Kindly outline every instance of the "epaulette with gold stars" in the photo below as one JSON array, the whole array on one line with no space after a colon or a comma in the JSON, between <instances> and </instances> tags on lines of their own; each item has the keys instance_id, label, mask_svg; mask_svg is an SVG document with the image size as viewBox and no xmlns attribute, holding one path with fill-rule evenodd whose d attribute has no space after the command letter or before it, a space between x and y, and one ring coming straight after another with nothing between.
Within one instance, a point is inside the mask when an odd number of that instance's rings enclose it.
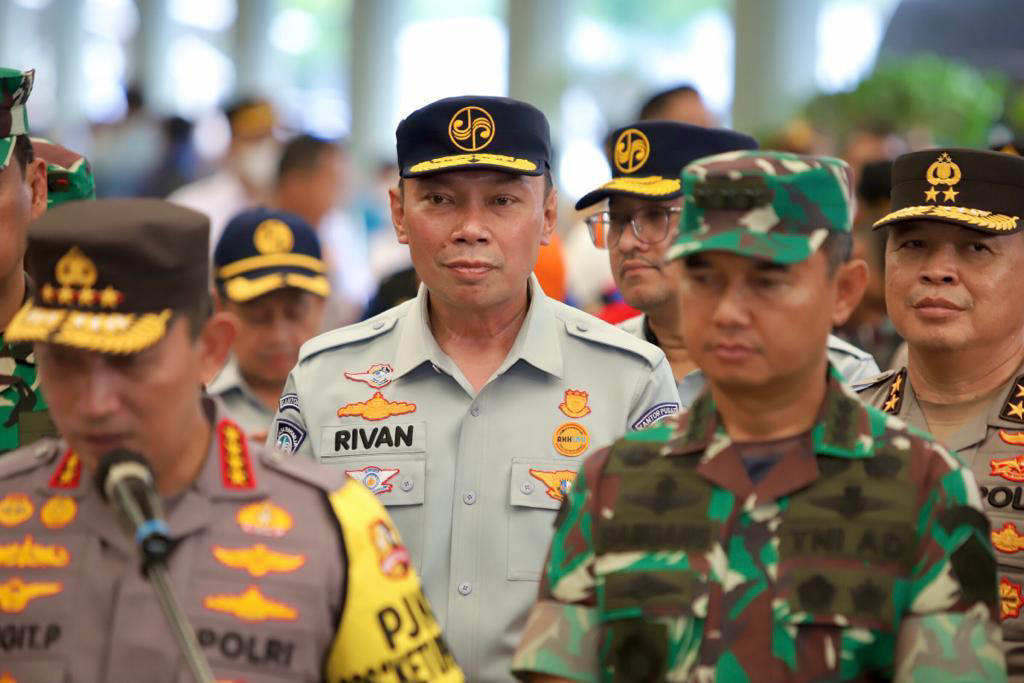
<instances>
[{"instance_id":1,"label":"epaulette with gold stars","mask_svg":"<svg viewBox=\"0 0 1024 683\"><path fill-rule=\"evenodd\" d=\"M236 490L252 489L256 486L246 436L239 426L230 420L224 418L218 425L217 429L220 453L222 481L225 488Z\"/></svg>"},{"instance_id":2,"label":"epaulette with gold stars","mask_svg":"<svg viewBox=\"0 0 1024 683\"><path fill-rule=\"evenodd\" d=\"M889 388L888 396L882 407L883 412L894 415L898 414L901 408L904 395L907 372L907 368L902 368L896 375Z\"/></svg>"},{"instance_id":3,"label":"epaulette with gold stars","mask_svg":"<svg viewBox=\"0 0 1024 683\"><path fill-rule=\"evenodd\" d=\"M1020 375L1013 381L1013 386L1009 392L1000 413L1001 418L1008 421L1024 424L1024 375Z\"/></svg>"}]
</instances>

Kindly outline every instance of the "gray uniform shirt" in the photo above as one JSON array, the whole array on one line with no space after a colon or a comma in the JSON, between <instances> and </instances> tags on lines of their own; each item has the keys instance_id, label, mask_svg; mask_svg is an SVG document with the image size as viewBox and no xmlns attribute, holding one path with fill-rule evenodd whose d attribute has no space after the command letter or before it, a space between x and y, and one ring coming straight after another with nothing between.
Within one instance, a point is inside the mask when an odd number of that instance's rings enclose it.
<instances>
[{"instance_id":1,"label":"gray uniform shirt","mask_svg":"<svg viewBox=\"0 0 1024 683\"><path fill-rule=\"evenodd\" d=\"M414 299L362 323L321 335L306 344L288 381L270 436L282 450L297 452L340 467L374 491L387 506L419 570L429 598L468 681L510 681L509 664L529 607L536 596L539 575L552 534L555 514L585 455L610 442L629 429L644 426L678 410L678 396L668 363L660 350L580 311L547 298L531 276L529 312L507 358L487 384L477 393L452 360L442 352L429 329L425 286Z\"/></svg>"},{"instance_id":2,"label":"gray uniform shirt","mask_svg":"<svg viewBox=\"0 0 1024 683\"><path fill-rule=\"evenodd\" d=\"M833 335L829 335L827 342L828 359L837 370L843 374L849 384L879 374L879 369L873 357L867 352ZM694 402L706 384L705 375L698 369L691 372L678 381L678 388L682 406L685 410ZM647 327L645 315L640 315L619 323L618 327L641 339L654 343Z\"/></svg>"},{"instance_id":3,"label":"gray uniform shirt","mask_svg":"<svg viewBox=\"0 0 1024 683\"><path fill-rule=\"evenodd\" d=\"M218 374L207 386L207 393L220 399L233 417L251 437L266 434L274 416L274 411L266 406L246 383L240 372L236 359L232 356Z\"/></svg>"}]
</instances>

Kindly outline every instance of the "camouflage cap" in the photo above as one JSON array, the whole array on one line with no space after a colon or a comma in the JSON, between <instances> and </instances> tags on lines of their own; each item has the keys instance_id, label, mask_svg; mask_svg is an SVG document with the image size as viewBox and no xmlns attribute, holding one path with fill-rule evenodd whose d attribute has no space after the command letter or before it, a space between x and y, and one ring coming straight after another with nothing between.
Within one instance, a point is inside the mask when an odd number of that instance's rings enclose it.
<instances>
[{"instance_id":1,"label":"camouflage cap","mask_svg":"<svg viewBox=\"0 0 1024 683\"><path fill-rule=\"evenodd\" d=\"M15 138L28 132L28 119L25 104L30 94L34 80L34 70L23 71L0 67L0 171L7 167L13 154Z\"/></svg>"},{"instance_id":2,"label":"camouflage cap","mask_svg":"<svg viewBox=\"0 0 1024 683\"><path fill-rule=\"evenodd\" d=\"M31 138L32 145L36 157L45 161L47 170L48 209L70 201L90 199L95 199L95 185L91 167L86 157L44 138Z\"/></svg>"},{"instance_id":3,"label":"camouflage cap","mask_svg":"<svg viewBox=\"0 0 1024 683\"><path fill-rule=\"evenodd\" d=\"M736 151L704 158L687 165L681 174L684 198L678 237L668 253L668 258L678 258L699 252L721 250L782 264L797 263L810 257L821 245L830 232L849 233L852 229L853 204L852 191L852 172L846 163L836 158L767 151Z\"/></svg>"}]
</instances>

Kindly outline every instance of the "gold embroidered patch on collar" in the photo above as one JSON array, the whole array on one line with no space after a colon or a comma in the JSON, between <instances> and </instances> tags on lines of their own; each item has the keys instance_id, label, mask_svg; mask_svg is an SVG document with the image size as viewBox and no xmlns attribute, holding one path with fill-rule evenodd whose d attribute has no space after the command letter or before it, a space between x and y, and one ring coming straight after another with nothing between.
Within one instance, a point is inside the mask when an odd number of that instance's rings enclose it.
<instances>
[{"instance_id":1,"label":"gold embroidered patch on collar","mask_svg":"<svg viewBox=\"0 0 1024 683\"><path fill-rule=\"evenodd\" d=\"M907 372L906 368L902 368L898 373L890 386L886 402L882 405L882 410L887 413L893 415L897 415L901 408L904 395Z\"/></svg>"}]
</instances>

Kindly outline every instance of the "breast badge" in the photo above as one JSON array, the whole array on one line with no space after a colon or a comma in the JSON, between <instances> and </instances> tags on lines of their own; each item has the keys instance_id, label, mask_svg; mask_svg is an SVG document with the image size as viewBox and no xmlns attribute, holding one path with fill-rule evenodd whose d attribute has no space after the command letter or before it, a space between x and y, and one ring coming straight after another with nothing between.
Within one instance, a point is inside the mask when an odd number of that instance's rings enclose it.
<instances>
[{"instance_id":1,"label":"breast badge","mask_svg":"<svg viewBox=\"0 0 1024 683\"><path fill-rule=\"evenodd\" d=\"M576 471L570 470L559 470L553 471L530 469L529 471L530 475L545 485L547 495L555 500L562 501L569 493L577 475Z\"/></svg>"},{"instance_id":2,"label":"breast badge","mask_svg":"<svg viewBox=\"0 0 1024 683\"><path fill-rule=\"evenodd\" d=\"M1007 444L1017 446L1024 446L1024 432L1014 431L1009 431L1000 429L999 432L1000 439Z\"/></svg>"},{"instance_id":3,"label":"breast badge","mask_svg":"<svg viewBox=\"0 0 1024 683\"><path fill-rule=\"evenodd\" d=\"M1016 618L1020 616L1022 606L1024 606L1024 598L1020 584L1014 583L1004 577L1000 579L999 587L1000 607L1000 621L1004 620L1008 618Z\"/></svg>"},{"instance_id":4,"label":"breast badge","mask_svg":"<svg viewBox=\"0 0 1024 683\"><path fill-rule=\"evenodd\" d=\"M588 392L579 390L567 389L565 392L563 402L558 406L560 411L567 416L573 418L580 418L589 414L592 411L588 405Z\"/></svg>"},{"instance_id":5,"label":"breast badge","mask_svg":"<svg viewBox=\"0 0 1024 683\"><path fill-rule=\"evenodd\" d=\"M369 367L367 371L360 373L355 373L345 372L344 376L350 380L364 383L376 389L382 388L391 383L391 376L393 372L392 366L388 364L374 364Z\"/></svg>"},{"instance_id":6,"label":"breast badge","mask_svg":"<svg viewBox=\"0 0 1024 683\"><path fill-rule=\"evenodd\" d=\"M589 446L590 440L589 433L583 425L575 422L566 422L557 428L553 436L553 444L556 451L561 454L568 457L576 457L583 454Z\"/></svg>"},{"instance_id":7,"label":"breast badge","mask_svg":"<svg viewBox=\"0 0 1024 683\"><path fill-rule=\"evenodd\" d=\"M263 595L257 586L251 585L242 593L237 595L227 594L215 594L204 597L203 606L212 611L229 614L243 621L254 623L268 621L295 621L299 615L299 610L282 602L275 601Z\"/></svg>"},{"instance_id":8,"label":"breast badge","mask_svg":"<svg viewBox=\"0 0 1024 683\"><path fill-rule=\"evenodd\" d=\"M15 527L25 522L31 518L34 512L34 505L27 495L22 493L11 493L0 500L0 525L7 527Z\"/></svg>"},{"instance_id":9,"label":"breast badge","mask_svg":"<svg viewBox=\"0 0 1024 683\"><path fill-rule=\"evenodd\" d=\"M287 533L293 526L293 520L287 510L271 502L267 501L247 505L241 508L236 515L236 520L243 531L256 535L271 537L280 537Z\"/></svg>"},{"instance_id":10,"label":"breast badge","mask_svg":"<svg viewBox=\"0 0 1024 683\"><path fill-rule=\"evenodd\" d=\"M52 530L57 530L63 528L72 522L75 518L77 514L77 504L75 500L67 496L58 495L52 497L41 507L40 514L40 520L45 527Z\"/></svg>"},{"instance_id":11,"label":"breast badge","mask_svg":"<svg viewBox=\"0 0 1024 683\"><path fill-rule=\"evenodd\" d=\"M374 466L368 466L361 469L355 470L345 470L346 475L354 480L359 482L366 486L371 492L377 495L393 491L393 485L388 482L396 475L400 472L400 469L386 469Z\"/></svg>"},{"instance_id":12,"label":"breast badge","mask_svg":"<svg viewBox=\"0 0 1024 683\"><path fill-rule=\"evenodd\" d=\"M217 545L212 548L212 553L216 560L227 568L246 570L252 577L259 578L271 573L290 573L298 570L306 563L306 556L299 554L291 554L275 551L262 544L257 544L247 548L225 548Z\"/></svg>"},{"instance_id":13,"label":"breast badge","mask_svg":"<svg viewBox=\"0 0 1024 683\"><path fill-rule=\"evenodd\" d=\"M374 421L381 420L394 416L415 412L416 404L397 401L393 402L386 400L378 390L369 401L352 403L341 407L336 414L340 417L350 416L361 417L366 420Z\"/></svg>"},{"instance_id":14,"label":"breast badge","mask_svg":"<svg viewBox=\"0 0 1024 683\"><path fill-rule=\"evenodd\" d=\"M990 474L1010 481L1019 482L1024 482L1024 456L1015 456L1003 459L994 459L990 461Z\"/></svg>"},{"instance_id":15,"label":"breast badge","mask_svg":"<svg viewBox=\"0 0 1024 683\"><path fill-rule=\"evenodd\" d=\"M25 582L19 577L14 577L0 584L0 612L9 613L21 613L31 601L38 599L59 594L63 589L61 582Z\"/></svg>"},{"instance_id":16,"label":"breast badge","mask_svg":"<svg viewBox=\"0 0 1024 683\"><path fill-rule=\"evenodd\" d=\"M1003 527L998 530L991 530L991 540L994 547L1002 553L1012 554L1024 549L1024 535L1021 535L1013 523L1007 522Z\"/></svg>"},{"instance_id":17,"label":"breast badge","mask_svg":"<svg viewBox=\"0 0 1024 683\"><path fill-rule=\"evenodd\" d=\"M380 569L386 577L394 579L401 579L408 575L411 567L411 556L400 540L397 532L386 520L380 519L372 523L369 531L373 545L377 553Z\"/></svg>"},{"instance_id":18,"label":"breast badge","mask_svg":"<svg viewBox=\"0 0 1024 683\"><path fill-rule=\"evenodd\" d=\"M57 545L47 545L39 543L29 534L20 542L16 542L0 545L0 568L28 569L61 568L67 566L70 561L70 554L65 546Z\"/></svg>"}]
</instances>

